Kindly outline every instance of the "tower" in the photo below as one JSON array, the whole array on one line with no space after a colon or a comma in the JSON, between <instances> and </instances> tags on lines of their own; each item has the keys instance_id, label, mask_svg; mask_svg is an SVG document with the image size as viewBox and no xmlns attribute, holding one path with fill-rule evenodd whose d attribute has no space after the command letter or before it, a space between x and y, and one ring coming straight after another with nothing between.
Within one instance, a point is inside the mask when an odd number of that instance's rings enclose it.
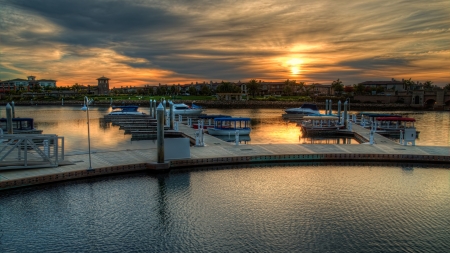
<instances>
[{"instance_id":1,"label":"tower","mask_svg":"<svg viewBox=\"0 0 450 253\"><path fill-rule=\"evenodd\" d=\"M110 79L106 77L102 76L103 77L98 78L98 94L101 95L109 94L109 81Z\"/></svg>"}]
</instances>

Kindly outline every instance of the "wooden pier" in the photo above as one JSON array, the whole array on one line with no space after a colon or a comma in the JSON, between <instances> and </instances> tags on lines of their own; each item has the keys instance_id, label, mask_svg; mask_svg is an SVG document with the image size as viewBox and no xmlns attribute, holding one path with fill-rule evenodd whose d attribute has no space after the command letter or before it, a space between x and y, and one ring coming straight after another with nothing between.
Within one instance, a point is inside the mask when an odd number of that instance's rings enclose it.
<instances>
[{"instance_id":1,"label":"wooden pier","mask_svg":"<svg viewBox=\"0 0 450 253\"><path fill-rule=\"evenodd\" d=\"M378 134L374 134L374 145L369 145L370 131L353 123L352 129L356 137L363 143L358 145L310 144L264 144L236 145L206 134L204 136L205 147L191 146L190 151L191 159L168 160L163 163L157 163L157 148L135 149L123 149L99 151L91 154L92 170L88 171L89 163L88 152L65 156L65 160L57 167L14 170L8 170L8 164L0 164L0 190L31 185L81 178L143 170L158 172L183 169L194 169L204 166L216 166L221 165L272 162L332 162L341 161L345 162L354 161L403 162L422 162L429 163L450 164L450 147L418 146L402 146L385 137ZM179 134L195 140L195 129L191 128L184 124L179 124ZM167 131L168 136L175 131Z\"/></svg>"}]
</instances>

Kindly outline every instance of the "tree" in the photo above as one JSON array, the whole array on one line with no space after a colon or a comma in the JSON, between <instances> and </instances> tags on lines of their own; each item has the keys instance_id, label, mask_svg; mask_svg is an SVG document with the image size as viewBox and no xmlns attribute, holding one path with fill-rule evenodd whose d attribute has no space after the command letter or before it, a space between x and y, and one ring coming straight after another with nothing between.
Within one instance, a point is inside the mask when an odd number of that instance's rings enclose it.
<instances>
[{"instance_id":1,"label":"tree","mask_svg":"<svg viewBox=\"0 0 450 253\"><path fill-rule=\"evenodd\" d=\"M291 80L287 79L284 83L284 85L283 92L287 95L291 95L293 91L294 93L296 82L295 80Z\"/></svg>"},{"instance_id":2,"label":"tree","mask_svg":"<svg viewBox=\"0 0 450 253\"><path fill-rule=\"evenodd\" d=\"M424 90L432 90L433 86L432 85L433 82L431 81L427 81L423 83L423 86Z\"/></svg>"},{"instance_id":3,"label":"tree","mask_svg":"<svg viewBox=\"0 0 450 253\"><path fill-rule=\"evenodd\" d=\"M344 90L346 93L350 93L354 91L354 87L350 86L346 86L345 85Z\"/></svg>"},{"instance_id":4,"label":"tree","mask_svg":"<svg viewBox=\"0 0 450 253\"><path fill-rule=\"evenodd\" d=\"M355 93L358 94L363 94L365 92L366 88L363 84L359 83L361 84L355 84L353 85Z\"/></svg>"},{"instance_id":5,"label":"tree","mask_svg":"<svg viewBox=\"0 0 450 253\"><path fill-rule=\"evenodd\" d=\"M450 83L449 83L445 85L444 88L445 90L450 91Z\"/></svg>"},{"instance_id":6,"label":"tree","mask_svg":"<svg viewBox=\"0 0 450 253\"><path fill-rule=\"evenodd\" d=\"M188 93L191 95L197 95L197 90L195 86L191 85L188 89Z\"/></svg>"},{"instance_id":7,"label":"tree","mask_svg":"<svg viewBox=\"0 0 450 253\"><path fill-rule=\"evenodd\" d=\"M73 90L77 93L81 90L82 86L80 84L76 83L70 88Z\"/></svg>"},{"instance_id":8,"label":"tree","mask_svg":"<svg viewBox=\"0 0 450 253\"><path fill-rule=\"evenodd\" d=\"M344 86L342 81L339 80L341 79L336 79L338 80L333 81L331 85L332 89L339 95L341 95L342 91L344 91Z\"/></svg>"},{"instance_id":9,"label":"tree","mask_svg":"<svg viewBox=\"0 0 450 253\"><path fill-rule=\"evenodd\" d=\"M211 91L210 87L206 84L205 84L201 86L200 93L202 95L207 96L211 95Z\"/></svg>"},{"instance_id":10,"label":"tree","mask_svg":"<svg viewBox=\"0 0 450 253\"><path fill-rule=\"evenodd\" d=\"M240 93L240 88L233 84L229 82L227 82L221 81L223 82L219 85L218 86L216 90L217 93Z\"/></svg>"},{"instance_id":11,"label":"tree","mask_svg":"<svg viewBox=\"0 0 450 253\"><path fill-rule=\"evenodd\" d=\"M305 84L306 86L305 82L298 82L300 83L296 84L294 91L297 95L299 94L303 94L305 90Z\"/></svg>"},{"instance_id":12,"label":"tree","mask_svg":"<svg viewBox=\"0 0 450 253\"><path fill-rule=\"evenodd\" d=\"M255 95L259 90L260 86L260 82L259 84L255 79L251 79L247 84L247 87L248 93L252 94L253 97L255 97Z\"/></svg>"}]
</instances>

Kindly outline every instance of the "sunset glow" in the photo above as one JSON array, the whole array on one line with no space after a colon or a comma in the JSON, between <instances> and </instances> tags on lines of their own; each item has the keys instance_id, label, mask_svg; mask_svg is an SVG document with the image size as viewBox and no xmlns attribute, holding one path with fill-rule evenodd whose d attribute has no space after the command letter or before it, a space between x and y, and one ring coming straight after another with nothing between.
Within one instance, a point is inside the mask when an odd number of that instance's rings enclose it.
<instances>
[{"instance_id":1,"label":"sunset glow","mask_svg":"<svg viewBox=\"0 0 450 253\"><path fill-rule=\"evenodd\" d=\"M112 87L204 82L225 80L234 82L254 79L268 81L282 81L289 79L310 83L314 82L328 84L339 78L346 85L371 80L411 79L423 82L429 80L438 85L442 86L450 82L450 72L447 67L450 56L450 23L449 15L450 1L438 0L430 4L419 0L405 1L395 0L383 5L375 0L367 0L354 2L323 0L287 1L282 4L272 0L261 2L245 1L241 2L197 0L187 2L146 0L138 1L95 0L89 1L48 0L3 0L0 10L0 81L34 75L39 79L57 79L57 86L70 86L76 83L93 85L100 76L108 76Z\"/></svg>"}]
</instances>

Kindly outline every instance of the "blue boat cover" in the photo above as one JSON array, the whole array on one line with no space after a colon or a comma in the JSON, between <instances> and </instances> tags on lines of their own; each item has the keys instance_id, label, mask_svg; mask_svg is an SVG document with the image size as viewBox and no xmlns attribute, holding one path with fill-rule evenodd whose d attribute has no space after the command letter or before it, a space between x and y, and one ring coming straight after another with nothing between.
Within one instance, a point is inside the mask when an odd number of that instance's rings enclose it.
<instances>
[{"instance_id":1,"label":"blue boat cover","mask_svg":"<svg viewBox=\"0 0 450 253\"><path fill-rule=\"evenodd\" d=\"M231 118L215 118L214 121L249 121L252 119L248 118L235 118L229 117Z\"/></svg>"}]
</instances>

